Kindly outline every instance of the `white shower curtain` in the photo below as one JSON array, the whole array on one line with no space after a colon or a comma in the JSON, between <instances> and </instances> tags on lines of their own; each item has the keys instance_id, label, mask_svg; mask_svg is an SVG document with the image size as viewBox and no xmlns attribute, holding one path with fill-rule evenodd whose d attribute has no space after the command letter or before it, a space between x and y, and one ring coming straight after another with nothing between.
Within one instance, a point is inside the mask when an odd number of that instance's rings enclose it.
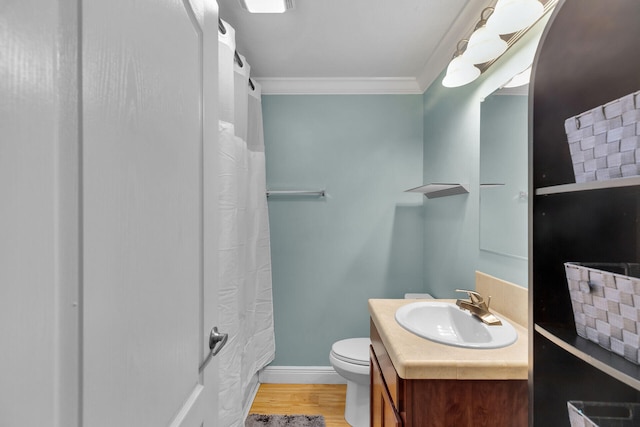
<instances>
[{"instance_id":1,"label":"white shower curtain","mask_svg":"<svg viewBox=\"0 0 640 427\"><path fill-rule=\"evenodd\" d=\"M227 32L219 37L220 118L220 141L219 158L221 174L219 207L221 220L219 250L220 263L219 322L222 330L229 333L229 341L220 355L220 379L219 418L221 426L243 426L243 408L250 386L258 371L272 361L275 355L269 230L266 194L264 143L260 85L253 81L254 89L249 86L249 65L242 56L243 68L234 62L235 32L228 23L223 22Z\"/></svg>"}]
</instances>

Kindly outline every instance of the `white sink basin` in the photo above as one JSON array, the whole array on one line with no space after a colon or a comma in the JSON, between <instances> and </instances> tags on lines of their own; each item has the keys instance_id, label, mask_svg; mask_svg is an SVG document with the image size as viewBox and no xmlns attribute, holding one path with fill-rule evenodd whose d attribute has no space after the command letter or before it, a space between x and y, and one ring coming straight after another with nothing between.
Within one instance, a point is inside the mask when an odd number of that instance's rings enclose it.
<instances>
[{"instance_id":1,"label":"white sink basin","mask_svg":"<svg viewBox=\"0 0 640 427\"><path fill-rule=\"evenodd\" d=\"M400 325L409 331L419 336L439 343L466 348L487 349L505 347L515 342L517 338L517 333L514 327L503 318L499 317L503 325L487 325L467 311L461 309L453 303L443 302L433 302L423 301L408 304L401 307L396 311L395 318Z\"/></svg>"}]
</instances>

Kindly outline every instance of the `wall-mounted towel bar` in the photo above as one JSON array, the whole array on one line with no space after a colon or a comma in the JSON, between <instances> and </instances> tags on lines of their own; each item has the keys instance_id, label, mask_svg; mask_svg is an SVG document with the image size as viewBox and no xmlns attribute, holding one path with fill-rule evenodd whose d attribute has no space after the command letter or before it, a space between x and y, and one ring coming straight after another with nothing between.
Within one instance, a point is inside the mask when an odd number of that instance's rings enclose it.
<instances>
[{"instance_id":1,"label":"wall-mounted towel bar","mask_svg":"<svg viewBox=\"0 0 640 427\"><path fill-rule=\"evenodd\" d=\"M325 190L267 190L266 193L267 197L272 196L278 195L287 196L312 196L325 197Z\"/></svg>"}]
</instances>

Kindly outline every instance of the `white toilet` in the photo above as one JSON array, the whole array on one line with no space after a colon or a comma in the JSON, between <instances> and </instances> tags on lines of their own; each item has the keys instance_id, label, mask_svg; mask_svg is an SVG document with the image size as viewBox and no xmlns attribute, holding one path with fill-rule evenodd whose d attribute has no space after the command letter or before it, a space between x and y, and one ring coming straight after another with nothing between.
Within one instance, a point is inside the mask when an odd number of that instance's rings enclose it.
<instances>
[{"instance_id":1,"label":"white toilet","mask_svg":"<svg viewBox=\"0 0 640 427\"><path fill-rule=\"evenodd\" d=\"M369 427L370 411L370 371L369 348L371 342L369 338L352 338L338 341L333 344L330 354L330 362L336 372L347 380L347 392L345 406L345 419L352 427ZM404 299L432 299L432 295L425 293L406 293Z\"/></svg>"},{"instance_id":2,"label":"white toilet","mask_svg":"<svg viewBox=\"0 0 640 427\"><path fill-rule=\"evenodd\" d=\"M333 344L330 354L330 362L336 372L347 380L347 389L345 407L345 420L353 427L369 427L369 406L370 374L369 347L371 343L370 338L351 338L338 341Z\"/></svg>"}]
</instances>

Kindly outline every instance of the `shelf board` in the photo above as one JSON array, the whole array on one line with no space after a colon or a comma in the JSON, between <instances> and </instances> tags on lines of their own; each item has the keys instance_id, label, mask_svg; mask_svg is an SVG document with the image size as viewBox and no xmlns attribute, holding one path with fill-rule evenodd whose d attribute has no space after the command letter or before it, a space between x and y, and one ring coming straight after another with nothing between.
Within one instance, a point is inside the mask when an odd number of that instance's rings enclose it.
<instances>
[{"instance_id":1,"label":"shelf board","mask_svg":"<svg viewBox=\"0 0 640 427\"><path fill-rule=\"evenodd\" d=\"M534 324L535 331L539 333L547 339L566 351L614 378L640 391L640 366L626 360L622 357L615 354L586 339L579 337L574 330L560 327L556 325L540 324Z\"/></svg>"},{"instance_id":2,"label":"shelf board","mask_svg":"<svg viewBox=\"0 0 640 427\"><path fill-rule=\"evenodd\" d=\"M469 191L465 184L449 183L432 183L404 191L406 192L415 192L424 194L428 198L435 198L455 195L468 193Z\"/></svg>"},{"instance_id":3,"label":"shelf board","mask_svg":"<svg viewBox=\"0 0 640 427\"><path fill-rule=\"evenodd\" d=\"M536 189L535 194L538 195L545 195L575 192L596 190L612 188L620 188L625 187L640 186L640 176L634 176L632 177L620 178L603 181L597 181L581 183L575 183L565 184L547 187L543 187Z\"/></svg>"}]
</instances>

